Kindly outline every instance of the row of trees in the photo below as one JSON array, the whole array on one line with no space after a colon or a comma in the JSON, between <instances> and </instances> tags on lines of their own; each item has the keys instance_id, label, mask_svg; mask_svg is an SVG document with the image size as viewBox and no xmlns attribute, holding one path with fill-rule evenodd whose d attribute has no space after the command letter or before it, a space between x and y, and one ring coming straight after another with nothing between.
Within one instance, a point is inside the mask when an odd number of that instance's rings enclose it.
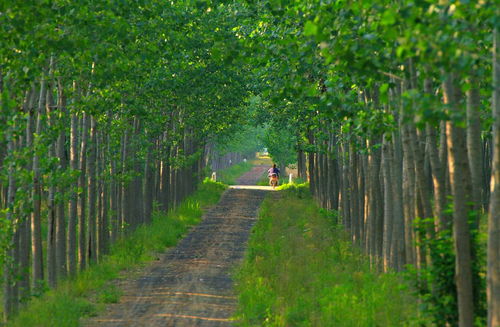
<instances>
[{"instance_id":1,"label":"row of trees","mask_svg":"<svg viewBox=\"0 0 500 327\"><path fill-rule=\"evenodd\" d=\"M249 31L244 42L257 75L263 82L264 114L276 130L285 130L295 138L299 175L309 177L311 191L325 208L339 210L341 220L353 241L370 256L374 268L399 271L409 264L414 267L417 284L424 306L437 325L464 326L484 325L500 326L500 193L498 186L500 175L499 64L498 6L492 1L325 1L319 2L285 1L262 1L248 4L247 10L258 12L259 21L248 19L241 29ZM487 266L485 262L485 230L487 230Z\"/></svg>"},{"instance_id":2,"label":"row of trees","mask_svg":"<svg viewBox=\"0 0 500 327\"><path fill-rule=\"evenodd\" d=\"M230 8L223 5L212 8L202 2L195 6L189 1L144 1L28 1L1 2L0 7L0 183L1 264L3 268L4 318L9 318L30 296L40 294L47 286L54 287L62 278L71 277L102 258L108 252L111 243L139 225L150 221L154 202L163 210L169 210L193 190L205 172L215 134L231 133L243 118L243 110L248 93L244 67L230 65L238 41L231 28L236 17Z\"/></svg>"}]
</instances>

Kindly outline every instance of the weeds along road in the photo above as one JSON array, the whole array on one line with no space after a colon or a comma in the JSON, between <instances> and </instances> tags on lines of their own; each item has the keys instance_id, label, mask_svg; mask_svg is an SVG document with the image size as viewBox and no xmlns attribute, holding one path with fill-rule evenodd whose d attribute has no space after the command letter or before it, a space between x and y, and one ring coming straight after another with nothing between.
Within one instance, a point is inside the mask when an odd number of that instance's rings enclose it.
<instances>
[{"instance_id":1,"label":"weeds along road","mask_svg":"<svg viewBox=\"0 0 500 327\"><path fill-rule=\"evenodd\" d=\"M226 191L218 204L205 214L201 223L195 227L191 231L178 245L167 252L157 261L143 271L138 278L122 282L120 286L124 291L119 303L109 305L101 315L84 321L83 326L123 327L128 326L204 326L232 326L230 318L236 307L236 298L232 289L231 273L233 268L243 257L250 231L258 216L258 209L269 188L245 189L240 187ZM243 185L254 185L266 170L268 166L256 166L237 181Z\"/></svg>"}]
</instances>

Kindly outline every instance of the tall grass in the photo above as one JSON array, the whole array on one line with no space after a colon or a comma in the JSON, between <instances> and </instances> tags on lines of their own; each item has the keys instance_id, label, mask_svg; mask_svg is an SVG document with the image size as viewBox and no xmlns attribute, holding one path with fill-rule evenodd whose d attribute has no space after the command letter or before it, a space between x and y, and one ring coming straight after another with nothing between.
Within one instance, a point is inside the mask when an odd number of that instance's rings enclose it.
<instances>
[{"instance_id":1,"label":"tall grass","mask_svg":"<svg viewBox=\"0 0 500 327\"><path fill-rule=\"evenodd\" d=\"M291 185L283 186L283 192L272 193L264 202L261 208L259 220L253 230L245 260L236 273L236 288L239 295L239 306L236 316L242 326L368 326L411 326L418 312L417 301L412 296L406 285L397 274L379 274L371 272L366 258L357 252L346 238L339 225L335 224L336 216L332 213L318 208L310 196L305 185Z\"/></svg>"},{"instance_id":2,"label":"tall grass","mask_svg":"<svg viewBox=\"0 0 500 327\"><path fill-rule=\"evenodd\" d=\"M163 251L168 247L175 245L180 238L188 231L189 227L199 222L205 207L216 204L226 187L222 184L205 180L194 194L186 199L176 210L168 213L160 212L155 212L152 223L148 225L143 225L129 235L123 238L113 245L109 255L105 256L100 263L89 268L74 279L64 281L56 289L48 291L41 296L30 301L25 309L7 325L13 327L73 327L78 326L81 317L95 315L104 307L105 303L118 302L121 293L111 281L122 276L124 270L135 268L152 260L157 253Z\"/></svg>"}]
</instances>

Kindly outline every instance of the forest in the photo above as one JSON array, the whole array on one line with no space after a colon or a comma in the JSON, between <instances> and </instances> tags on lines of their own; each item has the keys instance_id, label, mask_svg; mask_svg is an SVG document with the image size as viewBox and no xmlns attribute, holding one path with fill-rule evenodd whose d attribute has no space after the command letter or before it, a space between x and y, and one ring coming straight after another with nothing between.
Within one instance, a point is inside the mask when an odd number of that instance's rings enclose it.
<instances>
[{"instance_id":1,"label":"forest","mask_svg":"<svg viewBox=\"0 0 500 327\"><path fill-rule=\"evenodd\" d=\"M186 0L174 1L144 0L74 1L58 0L11 1L0 1L0 236L3 312L6 322L35 297L101 261L112 244L143 224L151 223L152 211L176 208L213 169L225 168L229 160L237 162L256 149L245 140L259 137L278 166L296 164L299 178L309 181L310 192L324 209L336 211L353 245L362 250L374 271L408 273L419 295L422 309L437 326L500 326L500 188L500 81L499 43L500 7L495 0L359 0L324 0L320 1L274 0L236 1Z\"/></svg>"}]
</instances>

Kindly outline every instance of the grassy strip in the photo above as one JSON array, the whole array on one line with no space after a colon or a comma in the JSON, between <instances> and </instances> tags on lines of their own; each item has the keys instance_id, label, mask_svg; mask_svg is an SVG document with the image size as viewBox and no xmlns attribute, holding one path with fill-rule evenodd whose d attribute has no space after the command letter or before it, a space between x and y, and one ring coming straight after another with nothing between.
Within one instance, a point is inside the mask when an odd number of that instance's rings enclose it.
<instances>
[{"instance_id":1,"label":"grassy strip","mask_svg":"<svg viewBox=\"0 0 500 327\"><path fill-rule=\"evenodd\" d=\"M33 326L42 327L71 327L78 326L81 317L97 314L104 307L105 303L117 302L120 296L120 291L110 281L120 277L120 272L146 263L154 258L155 253L162 252L168 247L175 245L180 238L188 231L189 227L199 222L205 207L216 204L226 187L222 184L206 180L193 195L189 197L174 211L168 213L156 212L151 224L142 226L126 237L120 240L113 246L109 255L105 256L99 264L91 267L82 273L75 279L62 282L56 289L48 291L39 298L32 299L28 305L8 326L25 327Z\"/></svg>"},{"instance_id":2,"label":"grassy strip","mask_svg":"<svg viewBox=\"0 0 500 327\"><path fill-rule=\"evenodd\" d=\"M248 162L242 162L231 166L225 169L218 172L217 175L217 180L225 184L232 185L236 184L236 179L238 178L245 173L251 170L253 166L253 164L247 161Z\"/></svg>"},{"instance_id":3,"label":"grassy strip","mask_svg":"<svg viewBox=\"0 0 500 327\"><path fill-rule=\"evenodd\" d=\"M340 227L334 223L336 216L332 213L318 208L311 198L306 185L282 185L283 192L271 194L264 202L260 211L260 218L253 230L245 260L236 274L236 288L239 295L239 306L236 316L243 326L410 326L418 314L417 301L412 296L406 285L396 273L378 274L371 272L366 258L355 251Z\"/></svg>"}]
</instances>

